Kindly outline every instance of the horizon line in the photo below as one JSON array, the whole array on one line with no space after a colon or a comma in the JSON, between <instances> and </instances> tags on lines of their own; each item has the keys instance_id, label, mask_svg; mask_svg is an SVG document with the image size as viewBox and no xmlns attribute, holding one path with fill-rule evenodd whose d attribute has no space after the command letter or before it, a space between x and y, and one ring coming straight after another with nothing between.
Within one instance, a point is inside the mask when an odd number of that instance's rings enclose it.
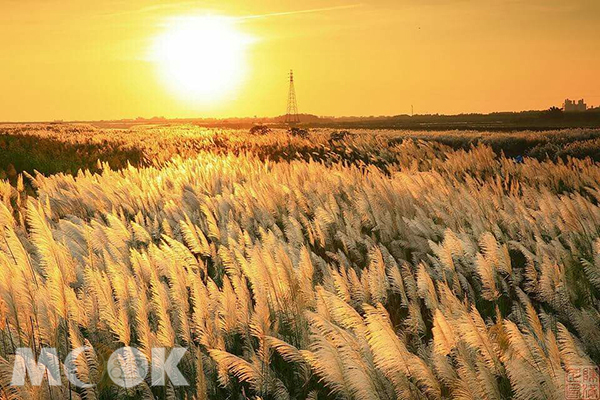
<instances>
[{"instance_id":1,"label":"horizon line","mask_svg":"<svg viewBox=\"0 0 600 400\"><path fill-rule=\"evenodd\" d=\"M240 116L218 117L201 117L197 116L191 117L167 117L161 116L143 117L143 116L106 119L62 119L58 118L51 120L0 120L0 124L20 124L53 123L83 123L106 122L126 122L161 120L169 121L186 120L202 120L225 121L229 119L248 120L275 119L285 117L286 114L280 114L275 116ZM412 115L409 113L370 115L323 115L308 113L298 113L299 116L307 116L316 117L320 119L342 119L347 118L370 119L402 117L436 116L441 117L450 117L474 115L479 115L483 116L495 114L515 114L531 112L541 112L548 111L549 107L545 109L510 110L504 110L485 112L436 113L416 113ZM600 111L600 106L589 107L586 111L566 112L576 114L591 111Z\"/></svg>"}]
</instances>

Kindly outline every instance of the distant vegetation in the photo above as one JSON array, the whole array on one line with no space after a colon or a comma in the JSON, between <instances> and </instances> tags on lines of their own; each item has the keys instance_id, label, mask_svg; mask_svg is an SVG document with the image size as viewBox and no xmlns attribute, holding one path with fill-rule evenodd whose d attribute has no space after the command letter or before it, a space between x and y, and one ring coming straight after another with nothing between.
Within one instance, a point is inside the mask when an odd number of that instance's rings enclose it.
<instances>
[{"instance_id":1,"label":"distant vegetation","mask_svg":"<svg viewBox=\"0 0 600 400\"><path fill-rule=\"evenodd\" d=\"M546 110L536 110L516 112L494 112L487 114L476 113L448 115L440 114L420 114L410 115L406 114L371 116L343 116L339 117L321 116L303 113L298 115L302 128L362 129L379 129L446 130L450 129L488 131L540 130L583 128L600 128L600 107L591 108L582 112L565 112L560 108L553 106ZM84 121L95 127L105 129L126 129L151 125L182 125L187 124L211 128L232 129L249 129L254 126L261 125L268 126L272 128L285 128L286 115L276 117L214 118L181 118L169 119L162 117L93 121Z\"/></svg>"},{"instance_id":2,"label":"distant vegetation","mask_svg":"<svg viewBox=\"0 0 600 400\"><path fill-rule=\"evenodd\" d=\"M600 131L580 130L533 133L355 131L311 130L302 136L278 130L262 135L242 131L210 130L193 127L155 127L126 131L71 127L17 126L3 129L10 153L21 154L24 146L53 143L48 156L41 147L29 168L50 171L62 157L70 172L93 165L98 154L104 162L96 170L26 177L35 192L27 191L20 176L15 185L0 179L0 398L83 399L386 399L564 399L568 370L600 364L600 163L578 157L594 156ZM148 357L152 347L184 347L189 350L179 366L190 386L152 386L146 381L129 390L109 383L106 371L107 354L123 346L134 346ZM98 385L69 391L68 386L10 386L15 347L56 347L61 361L71 348L88 346L76 363L78 380Z\"/></svg>"},{"instance_id":3,"label":"distant vegetation","mask_svg":"<svg viewBox=\"0 0 600 400\"><path fill-rule=\"evenodd\" d=\"M411 116L407 115L372 117L366 117L324 118L316 121L308 120L304 123L311 127L383 129L444 130L450 129L492 131L541 130L575 128L600 128L600 107L583 112L563 112L559 107L552 107L548 110L540 111L506 112L498 112L487 114L468 114L448 115L428 114Z\"/></svg>"},{"instance_id":4,"label":"distant vegetation","mask_svg":"<svg viewBox=\"0 0 600 400\"><path fill-rule=\"evenodd\" d=\"M262 159L280 160L309 159L328 162L343 160L376 165L383 169L395 159L396 146L407 140L422 140L446 145L453 149L469 149L472 145L483 144L490 146L496 154L503 153L509 157L526 156L542 160L548 159L552 160L589 157L600 162L600 129L575 129L540 132L531 131L513 132L447 131L357 130L311 129L293 128L287 136L282 129L273 129L264 125L257 125L248 130L211 129L192 126L154 126L136 127L130 130L120 129L100 129L87 125L24 125L0 126L0 178L15 180L18 173L37 171L45 175L63 172L75 174L79 170L100 171L100 163L106 163L111 169L121 169L131 165L135 167L163 164L175 156L191 157L202 151L238 154L250 152Z\"/></svg>"},{"instance_id":5,"label":"distant vegetation","mask_svg":"<svg viewBox=\"0 0 600 400\"><path fill-rule=\"evenodd\" d=\"M515 112L495 112L486 114L475 113L450 115L438 114L416 114L411 116L407 114L374 116L347 116L337 117L319 116L311 114L299 114L300 126L306 128L361 129L388 129L441 130L455 129L466 130L494 131L537 130L563 129L570 128L600 128L600 107L592 108L582 112L563 112L562 108L552 107L547 110L538 110ZM100 128L119 128L124 129L134 126L140 126L156 124L169 125L191 124L204 127L234 129L248 129L255 125L266 125L272 127L285 128L286 115L269 118L228 118L224 119L206 118L166 119L161 117L129 119L110 121L88 121L94 126Z\"/></svg>"},{"instance_id":6,"label":"distant vegetation","mask_svg":"<svg viewBox=\"0 0 600 400\"><path fill-rule=\"evenodd\" d=\"M139 165L143 161L139 148L109 135L99 135L97 131L88 126L52 125L47 126L41 125L27 126L0 126L0 178L14 178L16 173L25 171L32 172L36 170L44 174L51 174L59 172L66 172L75 173L80 169L97 170L98 161L108 163L114 168L122 168L127 166L128 162L134 165Z\"/></svg>"}]
</instances>

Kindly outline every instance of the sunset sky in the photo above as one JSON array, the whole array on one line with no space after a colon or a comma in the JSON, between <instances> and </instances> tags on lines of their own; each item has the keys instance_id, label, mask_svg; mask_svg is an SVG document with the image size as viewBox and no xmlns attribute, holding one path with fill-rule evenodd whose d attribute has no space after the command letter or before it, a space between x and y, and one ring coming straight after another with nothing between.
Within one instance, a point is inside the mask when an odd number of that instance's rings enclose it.
<instances>
[{"instance_id":1,"label":"sunset sky","mask_svg":"<svg viewBox=\"0 0 600 400\"><path fill-rule=\"evenodd\" d=\"M294 68L299 111L321 115L389 115L409 113L412 103L416 113L454 113L541 109L560 104L565 97L585 98L588 104L600 105L600 0L451 0L293 1L285 0L160 2L156 1L0 0L0 121L117 119L141 116L190 117L273 116L285 113L288 70Z\"/></svg>"}]
</instances>

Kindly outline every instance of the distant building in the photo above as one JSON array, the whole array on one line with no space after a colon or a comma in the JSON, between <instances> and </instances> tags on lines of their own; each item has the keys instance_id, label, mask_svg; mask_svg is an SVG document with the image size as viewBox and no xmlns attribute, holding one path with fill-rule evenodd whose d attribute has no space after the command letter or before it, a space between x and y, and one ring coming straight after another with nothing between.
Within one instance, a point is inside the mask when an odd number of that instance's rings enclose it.
<instances>
[{"instance_id":1,"label":"distant building","mask_svg":"<svg viewBox=\"0 0 600 400\"><path fill-rule=\"evenodd\" d=\"M563 105L563 108L565 112L575 112L586 111L587 107L587 106L583 99L581 99L576 103L574 100L566 99Z\"/></svg>"}]
</instances>

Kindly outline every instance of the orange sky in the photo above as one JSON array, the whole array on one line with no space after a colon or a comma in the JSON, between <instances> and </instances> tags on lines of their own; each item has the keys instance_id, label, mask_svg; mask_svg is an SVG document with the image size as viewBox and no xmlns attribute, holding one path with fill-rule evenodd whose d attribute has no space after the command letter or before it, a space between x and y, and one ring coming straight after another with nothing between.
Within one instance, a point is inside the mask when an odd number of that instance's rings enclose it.
<instances>
[{"instance_id":1,"label":"orange sky","mask_svg":"<svg viewBox=\"0 0 600 400\"><path fill-rule=\"evenodd\" d=\"M228 0L167 2L137 0L119 1L49 0L0 0L0 121L114 119L141 116L191 117L272 116L285 113L287 90L287 70L294 68L299 111L321 115L390 115L410 112L411 103L417 113L489 112L499 110L540 109L559 104L566 97L585 98L588 104L600 105L600 0L380 0L360 2L267 0L243 1ZM160 64L150 54L156 39L176 20L206 15L231 17L236 32L248 39L243 57L236 61L244 72L241 81L221 95L197 101L177 93L160 71Z\"/></svg>"}]
</instances>

